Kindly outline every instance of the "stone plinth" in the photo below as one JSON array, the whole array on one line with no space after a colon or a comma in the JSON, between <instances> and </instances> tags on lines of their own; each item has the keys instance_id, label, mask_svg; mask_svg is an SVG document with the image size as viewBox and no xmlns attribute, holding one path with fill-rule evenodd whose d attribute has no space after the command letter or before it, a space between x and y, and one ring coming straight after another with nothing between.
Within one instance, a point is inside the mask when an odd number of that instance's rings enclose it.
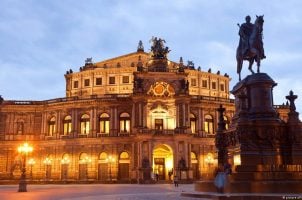
<instances>
[{"instance_id":1,"label":"stone plinth","mask_svg":"<svg viewBox=\"0 0 302 200\"><path fill-rule=\"evenodd\" d=\"M152 59L148 62L148 71L155 72L165 72L169 69L167 67L168 65L168 60L165 58L158 59L154 58Z\"/></svg>"},{"instance_id":2,"label":"stone plinth","mask_svg":"<svg viewBox=\"0 0 302 200\"><path fill-rule=\"evenodd\" d=\"M235 85L232 91L235 97L235 112L230 129L221 133L226 141L226 151L228 152L229 160L233 161L232 165L236 164L235 171L230 177L226 187L226 191L235 193L244 192L252 193L256 192L261 193L302 193L302 170L301 151L297 151L301 148L301 124L295 111L294 100L291 103L291 111L289 114L289 122L287 123L280 120L273 106L273 97L272 90L276 84L266 73L258 73L246 77L245 79ZM196 183L195 187L196 191L215 191L213 182L208 182L202 181ZM297 98L292 93L289 98ZM233 162L236 155L237 163ZM240 158L240 162L238 164L238 158ZM218 149L224 147L217 147Z\"/></svg>"}]
</instances>

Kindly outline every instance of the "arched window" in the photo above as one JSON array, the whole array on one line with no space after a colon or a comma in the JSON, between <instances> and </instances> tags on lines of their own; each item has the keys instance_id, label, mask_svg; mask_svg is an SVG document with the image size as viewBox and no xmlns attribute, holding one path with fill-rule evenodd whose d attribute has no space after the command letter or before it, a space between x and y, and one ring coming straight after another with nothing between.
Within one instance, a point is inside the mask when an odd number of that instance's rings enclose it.
<instances>
[{"instance_id":1,"label":"arched window","mask_svg":"<svg viewBox=\"0 0 302 200\"><path fill-rule=\"evenodd\" d=\"M223 116L225 124L226 131L227 130L229 129L229 125L230 123L227 116Z\"/></svg>"},{"instance_id":2,"label":"arched window","mask_svg":"<svg viewBox=\"0 0 302 200\"><path fill-rule=\"evenodd\" d=\"M81 153L79 157L79 164L86 164L91 162L91 158L89 157L87 153Z\"/></svg>"},{"instance_id":3,"label":"arched window","mask_svg":"<svg viewBox=\"0 0 302 200\"><path fill-rule=\"evenodd\" d=\"M86 136L89 132L90 128L90 119L89 115L85 114L83 115L82 115L80 123L80 126L81 134L86 134Z\"/></svg>"},{"instance_id":4,"label":"arched window","mask_svg":"<svg viewBox=\"0 0 302 200\"><path fill-rule=\"evenodd\" d=\"M65 153L64 153L62 157L61 164L69 164L70 162L70 158L69 154Z\"/></svg>"},{"instance_id":5,"label":"arched window","mask_svg":"<svg viewBox=\"0 0 302 200\"><path fill-rule=\"evenodd\" d=\"M55 134L56 128L56 119L57 118L53 117L49 120L48 125L48 136L53 136Z\"/></svg>"},{"instance_id":6,"label":"arched window","mask_svg":"<svg viewBox=\"0 0 302 200\"><path fill-rule=\"evenodd\" d=\"M210 115L205 115L204 126L204 131L209 134L214 134L214 121L212 116Z\"/></svg>"},{"instance_id":7,"label":"arched window","mask_svg":"<svg viewBox=\"0 0 302 200\"><path fill-rule=\"evenodd\" d=\"M104 133L109 134L109 129L110 128L109 124L110 126L109 121L109 115L106 113L102 113L100 116L99 122L100 128L100 133Z\"/></svg>"},{"instance_id":8,"label":"arched window","mask_svg":"<svg viewBox=\"0 0 302 200\"><path fill-rule=\"evenodd\" d=\"M127 113L121 113L120 116L119 120L120 122L120 132L123 133L129 133L130 131L130 115Z\"/></svg>"},{"instance_id":9,"label":"arched window","mask_svg":"<svg viewBox=\"0 0 302 200\"><path fill-rule=\"evenodd\" d=\"M70 117L69 115L65 117L63 121L63 129L64 127L63 132L64 135L69 135L71 132L71 124L72 126L71 119L71 115Z\"/></svg>"},{"instance_id":10,"label":"arched window","mask_svg":"<svg viewBox=\"0 0 302 200\"><path fill-rule=\"evenodd\" d=\"M104 162L107 160L108 154L106 152L102 152L99 156L99 160L101 161L105 161Z\"/></svg>"},{"instance_id":11,"label":"arched window","mask_svg":"<svg viewBox=\"0 0 302 200\"><path fill-rule=\"evenodd\" d=\"M196 132L196 119L195 115L191 113L190 116L190 123L191 131L194 135Z\"/></svg>"},{"instance_id":12,"label":"arched window","mask_svg":"<svg viewBox=\"0 0 302 200\"><path fill-rule=\"evenodd\" d=\"M193 152L191 152L191 163L197 163L198 159L197 161L197 157L195 153Z\"/></svg>"},{"instance_id":13,"label":"arched window","mask_svg":"<svg viewBox=\"0 0 302 200\"><path fill-rule=\"evenodd\" d=\"M120 155L120 158L118 159L123 160L128 160L129 158L129 154L128 153L124 151L124 153L123 151Z\"/></svg>"}]
</instances>

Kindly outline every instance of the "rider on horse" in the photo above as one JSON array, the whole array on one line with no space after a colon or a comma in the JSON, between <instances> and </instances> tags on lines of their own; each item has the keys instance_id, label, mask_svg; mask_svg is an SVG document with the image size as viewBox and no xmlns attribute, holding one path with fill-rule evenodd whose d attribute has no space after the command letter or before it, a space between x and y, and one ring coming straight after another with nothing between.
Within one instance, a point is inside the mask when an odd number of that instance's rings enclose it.
<instances>
[{"instance_id":1,"label":"rider on horse","mask_svg":"<svg viewBox=\"0 0 302 200\"><path fill-rule=\"evenodd\" d=\"M250 23L251 19L250 16L246 16L246 22L241 25L238 24L239 28L240 28L239 32L240 38L239 44L237 50L236 56L237 62L237 72L239 75L239 80L241 80L241 73L243 61L245 60L249 61L249 67L248 69L254 74L252 67L254 60L257 64L257 71L259 74L260 70L260 63L262 59L266 58L265 53L264 55L263 40L262 42L263 36L262 34L263 30L263 15L261 16L255 16L257 17L254 24Z\"/></svg>"},{"instance_id":2,"label":"rider on horse","mask_svg":"<svg viewBox=\"0 0 302 200\"><path fill-rule=\"evenodd\" d=\"M241 48L241 51L242 55L246 55L246 54L248 50L250 45L249 44L249 39L251 35L253 28L254 24L251 23L251 18L250 16L246 16L245 20L247 21L241 25L239 31L240 39L241 37L239 44Z\"/></svg>"}]
</instances>

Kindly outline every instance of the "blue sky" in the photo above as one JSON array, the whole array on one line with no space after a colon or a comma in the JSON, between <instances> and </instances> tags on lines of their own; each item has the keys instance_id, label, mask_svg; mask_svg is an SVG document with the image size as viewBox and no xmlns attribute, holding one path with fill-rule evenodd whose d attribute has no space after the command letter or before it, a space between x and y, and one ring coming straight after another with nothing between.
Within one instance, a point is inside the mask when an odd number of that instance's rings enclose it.
<instances>
[{"instance_id":1,"label":"blue sky","mask_svg":"<svg viewBox=\"0 0 302 200\"><path fill-rule=\"evenodd\" d=\"M95 62L136 51L138 41L142 40L147 52L150 48L149 40L153 36L164 38L167 46L171 49L169 60L178 61L181 55L185 61L191 60L204 71L211 68L213 72L219 71L232 75L231 88L237 81L235 52L238 44L238 28L237 23L243 23L246 15L250 15L253 22L256 15L264 15L264 46L267 58L262 61L261 71L269 74L278 84L274 89L274 101L276 105L286 102L285 97L292 89L299 97L296 103L298 111L302 112L302 76L301 72L302 62L302 1L297 0L253 1L230 0L226 1L210 0L139 0L135 1L125 0L48 0L0 0L0 94L4 99L17 100L43 100L61 97L65 97L65 84L64 73L68 68L77 71L87 57L92 57ZM242 73L243 77L249 74L245 62Z\"/></svg>"}]
</instances>

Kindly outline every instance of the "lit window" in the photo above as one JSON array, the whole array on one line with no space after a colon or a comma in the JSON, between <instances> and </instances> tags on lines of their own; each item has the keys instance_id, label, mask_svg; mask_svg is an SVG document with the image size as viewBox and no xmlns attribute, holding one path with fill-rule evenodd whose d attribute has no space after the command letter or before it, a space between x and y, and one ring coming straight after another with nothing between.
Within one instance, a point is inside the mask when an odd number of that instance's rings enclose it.
<instances>
[{"instance_id":1,"label":"lit window","mask_svg":"<svg viewBox=\"0 0 302 200\"><path fill-rule=\"evenodd\" d=\"M191 131L193 134L196 133L196 119L195 115L191 113L190 116L190 123Z\"/></svg>"},{"instance_id":2,"label":"lit window","mask_svg":"<svg viewBox=\"0 0 302 200\"><path fill-rule=\"evenodd\" d=\"M227 117L228 116L223 116L225 124L226 131L228 128L229 130L229 125L230 123Z\"/></svg>"},{"instance_id":3,"label":"lit window","mask_svg":"<svg viewBox=\"0 0 302 200\"><path fill-rule=\"evenodd\" d=\"M130 115L127 113L122 113L120 116L120 132L122 133L124 132L129 133L130 131Z\"/></svg>"},{"instance_id":4,"label":"lit window","mask_svg":"<svg viewBox=\"0 0 302 200\"><path fill-rule=\"evenodd\" d=\"M100 116L100 133L104 133L109 134L109 126L110 128L109 123L109 115L106 113L102 113Z\"/></svg>"},{"instance_id":5,"label":"lit window","mask_svg":"<svg viewBox=\"0 0 302 200\"><path fill-rule=\"evenodd\" d=\"M129 76L123 76L122 79L123 83L129 83Z\"/></svg>"},{"instance_id":6,"label":"lit window","mask_svg":"<svg viewBox=\"0 0 302 200\"><path fill-rule=\"evenodd\" d=\"M96 78L96 85L102 85L102 78Z\"/></svg>"},{"instance_id":7,"label":"lit window","mask_svg":"<svg viewBox=\"0 0 302 200\"><path fill-rule=\"evenodd\" d=\"M115 84L115 77L109 77L109 84Z\"/></svg>"},{"instance_id":8,"label":"lit window","mask_svg":"<svg viewBox=\"0 0 302 200\"><path fill-rule=\"evenodd\" d=\"M123 151L120 155L120 159L122 160L126 160L129 159L129 154L128 153L124 151L124 153Z\"/></svg>"},{"instance_id":9,"label":"lit window","mask_svg":"<svg viewBox=\"0 0 302 200\"><path fill-rule=\"evenodd\" d=\"M64 133L62 134L67 135L71 133L71 124L72 126L71 120L71 116L66 116L63 121L63 129L64 127L63 132Z\"/></svg>"},{"instance_id":10,"label":"lit window","mask_svg":"<svg viewBox=\"0 0 302 200\"><path fill-rule=\"evenodd\" d=\"M78 81L74 81L73 87L76 88L78 88Z\"/></svg>"},{"instance_id":11,"label":"lit window","mask_svg":"<svg viewBox=\"0 0 302 200\"><path fill-rule=\"evenodd\" d=\"M210 134L214 134L214 124L213 117L210 115L205 115L204 126L204 130L205 132Z\"/></svg>"},{"instance_id":12,"label":"lit window","mask_svg":"<svg viewBox=\"0 0 302 200\"><path fill-rule=\"evenodd\" d=\"M49 124L48 136L53 136L55 132L56 128L56 126L55 121L56 121L55 117L53 117L49 120L48 124Z\"/></svg>"},{"instance_id":13,"label":"lit window","mask_svg":"<svg viewBox=\"0 0 302 200\"><path fill-rule=\"evenodd\" d=\"M89 115L85 114L83 116L82 114L80 125L81 134L87 134L89 133L90 125L90 119Z\"/></svg>"},{"instance_id":14,"label":"lit window","mask_svg":"<svg viewBox=\"0 0 302 200\"><path fill-rule=\"evenodd\" d=\"M194 164L198 162L198 160L196 154L197 153L191 152L191 163Z\"/></svg>"}]
</instances>

